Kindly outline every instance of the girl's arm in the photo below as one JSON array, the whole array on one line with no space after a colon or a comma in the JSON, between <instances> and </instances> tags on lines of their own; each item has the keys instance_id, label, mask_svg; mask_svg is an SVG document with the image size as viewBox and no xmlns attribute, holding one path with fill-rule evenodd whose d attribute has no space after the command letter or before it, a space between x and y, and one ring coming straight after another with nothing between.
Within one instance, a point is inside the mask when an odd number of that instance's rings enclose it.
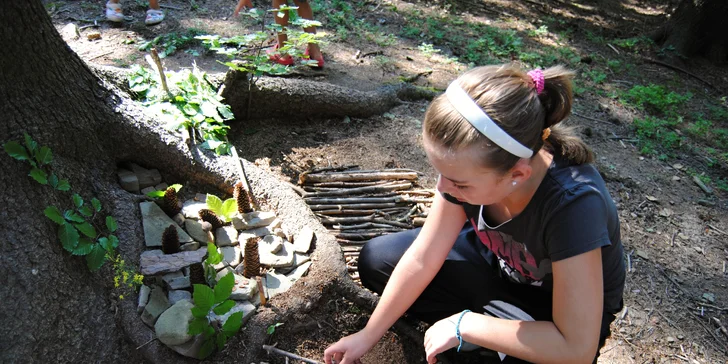
<instances>
[{"instance_id":1,"label":"girl's arm","mask_svg":"<svg viewBox=\"0 0 728 364\"><path fill-rule=\"evenodd\" d=\"M459 325L463 340L484 347L532 362L545 363L592 363L597 351L603 308L603 287L601 249L597 249L553 263L553 322L505 320L475 313L465 313ZM458 345L454 327L446 319L435 324L428 330L425 341L428 363L436 363L435 354Z\"/></svg>"},{"instance_id":2,"label":"girl's arm","mask_svg":"<svg viewBox=\"0 0 728 364\"><path fill-rule=\"evenodd\" d=\"M332 358L342 364L352 363L358 359L378 341L394 323L412 304L432 280L443 264L466 220L466 216L462 207L445 200L440 194L436 194L428 217L420 233L410 247L404 254L395 268L370 319L365 328L358 333L345 338L328 348L325 352L325 363L330 364ZM343 353L343 361L340 360Z\"/></svg>"}]
</instances>

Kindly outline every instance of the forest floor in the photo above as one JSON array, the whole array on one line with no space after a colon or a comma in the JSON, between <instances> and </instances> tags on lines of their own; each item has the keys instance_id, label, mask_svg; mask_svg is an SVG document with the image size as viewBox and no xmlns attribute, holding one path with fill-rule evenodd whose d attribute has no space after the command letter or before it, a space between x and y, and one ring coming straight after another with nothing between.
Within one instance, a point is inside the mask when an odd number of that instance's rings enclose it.
<instances>
[{"instance_id":1,"label":"forest floor","mask_svg":"<svg viewBox=\"0 0 728 364\"><path fill-rule=\"evenodd\" d=\"M566 123L579 126L583 137L596 153L596 162L619 209L628 270L623 310L612 326L612 336L601 351L600 363L725 363L728 333L719 328L728 324L728 294L726 264L728 257L728 118L728 68L699 59L683 59L670 48L662 48L643 36L666 21L664 2L627 0L617 2L540 0L363 1L319 0L312 2L315 18L321 21L326 65L322 71L306 72L308 78L366 91L407 78L416 85L442 90L450 80L473 65L517 62L529 68L563 64L577 72L574 111ZM424 172L420 184L432 189L436 176L421 147L420 128L427 102L405 102L384 114L364 119L352 118L234 121L230 135L241 156L279 175L281 179L295 182L299 173L311 167L354 164L366 169L409 168ZM145 0L121 0L129 21L117 25L105 21L102 1L43 1L59 32L70 22L82 27L79 39L66 38L69 46L86 62L127 68L134 64L145 65L143 45L157 38L157 48L168 54L162 61L169 70L191 67L193 62L209 73L226 72L225 58L205 49L193 35L214 34L227 37L249 33L260 27L253 18L232 16L235 1L207 0L161 0L166 16L163 23L148 28L143 21L148 4ZM362 329L370 313L334 295L329 302L279 327L269 341L300 355L322 360L324 348L343 335ZM365 363L424 363L422 346L391 332L364 358ZM481 362L490 360L474 355L448 355L451 362ZM284 363L281 357L260 358L268 363ZM99 40L87 40L90 32L100 32ZM695 77L667 65L673 65L700 77ZM708 194L694 179L712 191ZM261 9L270 5L257 2Z\"/></svg>"}]
</instances>

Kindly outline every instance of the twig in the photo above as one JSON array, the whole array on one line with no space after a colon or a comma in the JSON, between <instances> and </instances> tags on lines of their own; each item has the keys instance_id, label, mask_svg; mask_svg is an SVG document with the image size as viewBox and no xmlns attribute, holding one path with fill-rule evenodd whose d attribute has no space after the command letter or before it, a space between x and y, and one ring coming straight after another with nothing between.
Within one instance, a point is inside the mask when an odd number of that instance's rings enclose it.
<instances>
[{"instance_id":1,"label":"twig","mask_svg":"<svg viewBox=\"0 0 728 364\"><path fill-rule=\"evenodd\" d=\"M363 172L355 172L329 173L307 174L301 175L299 179L299 184L313 183L318 182L338 182L361 181L384 180L416 180L418 177L416 172L384 171L371 173L367 172L361 173Z\"/></svg>"},{"instance_id":2,"label":"twig","mask_svg":"<svg viewBox=\"0 0 728 364\"><path fill-rule=\"evenodd\" d=\"M574 112L572 112L572 114L578 117L589 120L602 123L609 124L613 124L613 123L606 121L594 118L584 115Z\"/></svg>"},{"instance_id":3,"label":"twig","mask_svg":"<svg viewBox=\"0 0 728 364\"><path fill-rule=\"evenodd\" d=\"M104 56L114 53L114 51L110 51L93 57L88 59L88 61L91 61Z\"/></svg>"},{"instance_id":4,"label":"twig","mask_svg":"<svg viewBox=\"0 0 728 364\"><path fill-rule=\"evenodd\" d=\"M158 70L163 88L171 100L172 96L172 95L167 85L166 75L165 77L164 72L156 47L151 49L151 54L152 58L158 69Z\"/></svg>"},{"instance_id":5,"label":"twig","mask_svg":"<svg viewBox=\"0 0 728 364\"><path fill-rule=\"evenodd\" d=\"M719 327L721 332L727 337L728 337L728 331L718 318L714 317L712 317L713 323Z\"/></svg>"},{"instance_id":6,"label":"twig","mask_svg":"<svg viewBox=\"0 0 728 364\"><path fill-rule=\"evenodd\" d=\"M169 5L161 4L159 6L163 8L165 8L177 10L185 10L182 8Z\"/></svg>"},{"instance_id":7,"label":"twig","mask_svg":"<svg viewBox=\"0 0 728 364\"><path fill-rule=\"evenodd\" d=\"M152 342L157 339L157 337L153 337L153 338L141 345L136 348L136 350L138 350Z\"/></svg>"},{"instance_id":8,"label":"twig","mask_svg":"<svg viewBox=\"0 0 728 364\"><path fill-rule=\"evenodd\" d=\"M712 88L717 91L721 92L721 90L709 82L698 76L688 71L676 66L663 62L647 57L642 57L642 59L650 63L659 65L678 71L682 72L704 83Z\"/></svg>"},{"instance_id":9,"label":"twig","mask_svg":"<svg viewBox=\"0 0 728 364\"><path fill-rule=\"evenodd\" d=\"M372 186L357 188L335 190L335 191L318 192L309 194L309 196L314 197L335 196L339 195L356 194L371 193L384 192L388 192L400 190L404 190L408 189L412 187L412 183L404 183L406 184L382 185Z\"/></svg>"},{"instance_id":10,"label":"twig","mask_svg":"<svg viewBox=\"0 0 728 364\"><path fill-rule=\"evenodd\" d=\"M620 53L615 47L608 43L607 42L608 47L610 47L615 53L619 55Z\"/></svg>"},{"instance_id":11,"label":"twig","mask_svg":"<svg viewBox=\"0 0 728 364\"><path fill-rule=\"evenodd\" d=\"M707 224L707 226L711 229L724 235L728 236L728 233L710 224Z\"/></svg>"},{"instance_id":12,"label":"twig","mask_svg":"<svg viewBox=\"0 0 728 364\"><path fill-rule=\"evenodd\" d=\"M305 198L308 194L308 192L307 192L301 188L289 182L288 183L289 187L295 191L300 196Z\"/></svg>"},{"instance_id":13,"label":"twig","mask_svg":"<svg viewBox=\"0 0 728 364\"><path fill-rule=\"evenodd\" d=\"M241 159L238 154L235 146L231 144L231 153L235 161L235 166L239 175L240 181L244 183L246 191L248 192L251 198L253 204L253 208L258 208L259 206L257 199L247 178L247 176ZM225 137L225 141L230 144L230 143L227 137Z\"/></svg>"},{"instance_id":14,"label":"twig","mask_svg":"<svg viewBox=\"0 0 728 364\"><path fill-rule=\"evenodd\" d=\"M255 278L259 293L260 301L261 301L260 305L265 307L266 302L266 298L262 281L260 276L256 276Z\"/></svg>"},{"instance_id":15,"label":"twig","mask_svg":"<svg viewBox=\"0 0 728 364\"><path fill-rule=\"evenodd\" d=\"M706 194L712 194L713 192L711 188L707 186L701 181L697 175L694 175L692 179Z\"/></svg>"},{"instance_id":16,"label":"twig","mask_svg":"<svg viewBox=\"0 0 728 364\"><path fill-rule=\"evenodd\" d=\"M305 358L300 356L268 345L263 345L262 348L269 354L273 353L296 360L299 360L307 363L316 364L324 364L322 363L311 359Z\"/></svg>"}]
</instances>

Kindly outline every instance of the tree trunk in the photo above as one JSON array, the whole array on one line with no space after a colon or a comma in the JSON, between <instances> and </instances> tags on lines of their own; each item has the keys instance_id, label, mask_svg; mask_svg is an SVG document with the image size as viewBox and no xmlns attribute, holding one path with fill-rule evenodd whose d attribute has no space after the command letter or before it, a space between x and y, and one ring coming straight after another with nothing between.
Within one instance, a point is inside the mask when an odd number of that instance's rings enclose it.
<instances>
[{"instance_id":1,"label":"tree trunk","mask_svg":"<svg viewBox=\"0 0 728 364\"><path fill-rule=\"evenodd\" d=\"M159 169L166 182L201 186L207 191L219 190L229 194L237 177L233 157L216 157L188 146L144 115L141 110L110 85L97 77L65 44L55 30L40 0L8 2L0 13L0 44L4 45L0 65L0 144L22 139L25 131L40 144L50 146L54 156L52 167L56 174L69 180L72 191L62 192L38 184L29 177L27 164L10 158L4 151L0 153L0 293L3 305L0 309L0 362L140 362L145 359L154 362L184 362L183 358L155 341L136 349L153 337L153 331L143 324L136 313L136 295L119 301L111 294L112 275L108 264L98 273L89 272L83 259L66 254L56 236L56 225L42 214L47 205L71 208L70 193L78 193L87 201L95 196L103 203L105 214L113 215L118 221L119 252L129 265L136 267L144 245L138 196L123 191L116 182L115 172L118 162L131 161ZM270 302L276 310L264 308L246 325L247 329L231 339L225 351L214 358L219 361L248 363L259 359L266 325L284 321L294 312L305 312L335 280L349 279L337 244L294 192L246 162L245 167L254 192L265 196L264 207L282 212L282 222L295 231L306 225L312 227L318 236L310 274L285 295L278 296Z\"/></svg>"},{"instance_id":2,"label":"tree trunk","mask_svg":"<svg viewBox=\"0 0 728 364\"><path fill-rule=\"evenodd\" d=\"M682 0L667 23L650 35L653 40L664 47L671 47L682 56L689 57L700 54L706 56L715 63L722 63L728 60L728 22L725 21L728 16L728 1L722 0Z\"/></svg>"}]
</instances>

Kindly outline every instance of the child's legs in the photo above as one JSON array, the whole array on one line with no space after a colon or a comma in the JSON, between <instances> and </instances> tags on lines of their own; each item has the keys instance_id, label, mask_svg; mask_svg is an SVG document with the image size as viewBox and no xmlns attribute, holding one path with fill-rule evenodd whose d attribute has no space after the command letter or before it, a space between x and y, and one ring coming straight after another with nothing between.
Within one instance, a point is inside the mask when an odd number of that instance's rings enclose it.
<instances>
[{"instance_id":1,"label":"child's legs","mask_svg":"<svg viewBox=\"0 0 728 364\"><path fill-rule=\"evenodd\" d=\"M285 14L283 17L279 17L277 12L274 14L275 22L283 27L283 31L277 33L278 44L282 47L287 40L286 28L289 20L288 11L282 12ZM286 5L288 1L286 0L272 0L272 4L273 8L278 9L282 5Z\"/></svg>"},{"instance_id":2,"label":"child's legs","mask_svg":"<svg viewBox=\"0 0 728 364\"><path fill-rule=\"evenodd\" d=\"M298 8L298 15L304 19L313 20L313 12L308 0L294 0L294 2ZM313 59L317 59L320 52L317 44L311 43L308 46L310 55ZM316 34L316 27L309 27L304 29L305 32Z\"/></svg>"}]
</instances>

